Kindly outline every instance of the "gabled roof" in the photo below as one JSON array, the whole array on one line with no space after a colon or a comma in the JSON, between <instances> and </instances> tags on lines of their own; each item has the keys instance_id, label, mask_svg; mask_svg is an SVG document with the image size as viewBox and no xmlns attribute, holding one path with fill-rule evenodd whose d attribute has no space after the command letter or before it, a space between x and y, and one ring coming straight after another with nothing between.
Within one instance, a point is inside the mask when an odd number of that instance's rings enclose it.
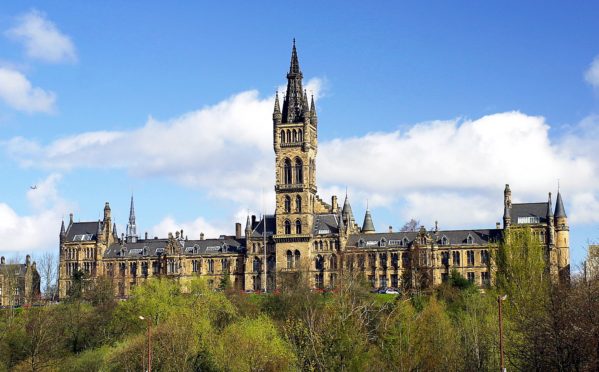
<instances>
[{"instance_id":1,"label":"gabled roof","mask_svg":"<svg viewBox=\"0 0 599 372\"><path fill-rule=\"evenodd\" d=\"M339 225L338 216L334 214L315 214L314 224L313 235L317 235L336 234L339 232Z\"/></svg>"},{"instance_id":2,"label":"gabled roof","mask_svg":"<svg viewBox=\"0 0 599 372\"><path fill-rule=\"evenodd\" d=\"M547 223L547 214L548 202L541 202L539 203L518 203L512 204L511 213L512 224L516 224L531 223L529 222L519 222L519 218L523 218L521 221L527 220L525 218L531 217L532 218L538 218L539 223Z\"/></svg>"},{"instance_id":3,"label":"gabled roof","mask_svg":"<svg viewBox=\"0 0 599 372\"><path fill-rule=\"evenodd\" d=\"M96 240L97 236L98 222L75 222L71 224L68 228L66 232L66 237L65 241L68 242L83 241ZM78 239L82 236L86 236L84 240ZM74 238L77 237L77 239Z\"/></svg>"},{"instance_id":4,"label":"gabled roof","mask_svg":"<svg viewBox=\"0 0 599 372\"><path fill-rule=\"evenodd\" d=\"M276 231L276 221L274 215L264 215L263 217L252 231L251 236L254 237L262 237L264 233L264 222L266 219L266 237L274 235Z\"/></svg>"}]
</instances>

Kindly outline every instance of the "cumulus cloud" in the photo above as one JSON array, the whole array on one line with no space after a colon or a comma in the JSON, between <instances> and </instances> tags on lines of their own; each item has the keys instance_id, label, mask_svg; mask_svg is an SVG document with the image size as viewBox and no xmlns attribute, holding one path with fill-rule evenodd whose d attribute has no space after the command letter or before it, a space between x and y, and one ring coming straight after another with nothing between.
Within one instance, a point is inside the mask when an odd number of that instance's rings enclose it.
<instances>
[{"instance_id":1,"label":"cumulus cloud","mask_svg":"<svg viewBox=\"0 0 599 372\"><path fill-rule=\"evenodd\" d=\"M9 106L17 110L32 113L38 112L51 113L55 110L55 105L56 97L54 93L50 91L46 91L38 87L33 87L29 80L23 74L18 71L13 69L0 67L0 98Z\"/></svg>"},{"instance_id":2,"label":"cumulus cloud","mask_svg":"<svg viewBox=\"0 0 599 372\"><path fill-rule=\"evenodd\" d=\"M587 82L594 87L599 87L599 56L597 56L593 61L585 73L584 77Z\"/></svg>"},{"instance_id":3,"label":"cumulus cloud","mask_svg":"<svg viewBox=\"0 0 599 372\"><path fill-rule=\"evenodd\" d=\"M323 199L329 201L332 194L342 195L348 185L355 211L363 209L367 198L371 208L386 206L399 219L418 218L428 225L439 219L441 225L456 227L462 225L493 226L501 212L503 185L511 183L515 202L546 201L548 191L554 191L558 177L565 192L567 208L572 204L571 216L585 215L573 201L575 195L599 193L599 163L592 151L599 143L599 133L591 116L558 141L549 140L550 126L543 117L531 116L518 112L505 112L470 120L459 119L418 123L403 131L377 132L351 137L320 141L317 163L318 181ZM140 128L130 131L81 133L44 144L21 138L13 138L3 144L4 149L24 166L41 166L48 169L99 168L126 169L133 177L166 177L182 185L204 190L213 196L234 201L239 207L237 217L243 217L248 209L255 211L273 211L274 155L272 149L272 129L271 118L273 97L261 98L256 90L237 94L217 104L165 121L150 119ZM311 84L320 90L320 82L314 79Z\"/></svg>"},{"instance_id":4,"label":"cumulus cloud","mask_svg":"<svg viewBox=\"0 0 599 372\"><path fill-rule=\"evenodd\" d=\"M69 36L62 33L53 22L47 19L46 15L36 10L31 11L18 17L16 25L4 33L10 38L16 41L23 43L27 55L31 58L53 63L66 62L73 62L77 60L75 48Z\"/></svg>"},{"instance_id":5,"label":"cumulus cloud","mask_svg":"<svg viewBox=\"0 0 599 372\"><path fill-rule=\"evenodd\" d=\"M8 203L0 202L0 252L24 252L33 253L58 247L59 222L66 211L72 210L72 206L60 196L57 190L57 185L61 179L61 174L52 174L37 183L37 189L28 191L26 196L31 208L31 214L21 215L14 210Z\"/></svg>"}]
</instances>

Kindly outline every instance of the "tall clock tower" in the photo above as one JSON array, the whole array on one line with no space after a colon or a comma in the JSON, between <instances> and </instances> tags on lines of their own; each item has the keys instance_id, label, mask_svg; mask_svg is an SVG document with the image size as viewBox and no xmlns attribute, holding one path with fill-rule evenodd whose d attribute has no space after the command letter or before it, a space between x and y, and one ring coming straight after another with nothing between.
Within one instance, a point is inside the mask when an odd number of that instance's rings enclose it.
<instances>
[{"instance_id":1,"label":"tall clock tower","mask_svg":"<svg viewBox=\"0 0 599 372\"><path fill-rule=\"evenodd\" d=\"M277 267L287 269L295 268L299 269L302 263L306 263L309 256L309 243L314 223L314 210L317 198L315 157L317 153L317 117L313 97L309 103L307 93L302 86L303 75L300 68L294 39L289 72L287 76L288 82L281 109L278 92L275 99L273 118L273 141L276 163L276 180L275 184L276 200L276 227L275 240L277 244ZM292 252L294 259L292 265L288 264L287 255Z\"/></svg>"}]
</instances>

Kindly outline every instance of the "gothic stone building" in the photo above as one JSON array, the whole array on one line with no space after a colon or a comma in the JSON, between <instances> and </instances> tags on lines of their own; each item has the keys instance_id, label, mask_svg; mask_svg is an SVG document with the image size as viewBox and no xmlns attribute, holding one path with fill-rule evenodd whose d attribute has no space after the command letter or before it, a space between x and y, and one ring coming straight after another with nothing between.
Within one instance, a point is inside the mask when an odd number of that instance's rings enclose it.
<instances>
[{"instance_id":1,"label":"gothic stone building","mask_svg":"<svg viewBox=\"0 0 599 372\"><path fill-rule=\"evenodd\" d=\"M31 261L31 257L27 255L24 264L14 263L7 263L4 256L0 257L0 307L9 306L18 306L32 303L40 298L40 276L36 268L36 263Z\"/></svg>"},{"instance_id":2,"label":"gothic stone building","mask_svg":"<svg viewBox=\"0 0 599 372\"><path fill-rule=\"evenodd\" d=\"M62 224L60 232L60 267L59 290L61 299L67 295L75 271L84 271L89 279L104 275L113 279L119 296L127 297L133 287L152 277L166 277L184 281L196 276L202 276L215 286L226 276L236 289L256 290L277 288L284 273L299 272L307 274L313 286L319 288L333 287L343 270L362 273L373 287L398 287L433 286L445 281L453 268L471 281L483 286L490 282L493 270L490 264L490 250L496 247L507 229L529 227L546 247L552 273L567 275L569 268L569 227L559 191L554 212L550 194L548 202L512 204L510 186L505 187L503 226L497 225L495 229L455 230L422 229L412 232L376 232L370 211L367 210L361 228L356 222L347 195L341 208L335 195L328 204L317 195L316 169L318 118L313 98L309 99L302 85L302 76L294 43L286 91L280 106L278 92L275 99L273 116L273 145L276 163L275 175L276 208L273 215L248 217L243 234L240 223L235 224L235 235L209 239L187 240L183 231L168 234L168 238L139 238L136 231L135 214L132 198L126 235L118 236L108 202L104 208L104 218L96 222L73 222L72 214L67 228Z\"/></svg>"}]
</instances>

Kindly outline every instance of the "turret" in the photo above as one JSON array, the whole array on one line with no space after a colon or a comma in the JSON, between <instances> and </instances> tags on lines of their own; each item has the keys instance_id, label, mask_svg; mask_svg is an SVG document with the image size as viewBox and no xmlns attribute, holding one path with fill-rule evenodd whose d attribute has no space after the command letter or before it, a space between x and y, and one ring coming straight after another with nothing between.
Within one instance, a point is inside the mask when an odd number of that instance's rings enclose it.
<instances>
[{"instance_id":1,"label":"turret","mask_svg":"<svg viewBox=\"0 0 599 372\"><path fill-rule=\"evenodd\" d=\"M347 194L346 195L343 206L342 210L342 214L343 222L349 227L347 228L351 228L355 222L354 223L354 218L352 210Z\"/></svg>"},{"instance_id":2,"label":"turret","mask_svg":"<svg viewBox=\"0 0 599 372\"><path fill-rule=\"evenodd\" d=\"M104 222L106 222L111 219L111 209L109 203L110 202L106 202L105 204L104 211Z\"/></svg>"},{"instance_id":3,"label":"turret","mask_svg":"<svg viewBox=\"0 0 599 372\"><path fill-rule=\"evenodd\" d=\"M369 209L367 208L361 232L364 233L373 233L375 232L375 228L372 219Z\"/></svg>"},{"instance_id":4,"label":"turret","mask_svg":"<svg viewBox=\"0 0 599 372\"><path fill-rule=\"evenodd\" d=\"M314 100L314 96L312 94L311 98L310 113L310 123L315 127L317 127L317 120L318 122L315 104Z\"/></svg>"},{"instance_id":5,"label":"turret","mask_svg":"<svg viewBox=\"0 0 599 372\"><path fill-rule=\"evenodd\" d=\"M510 184L506 184L504 191L504 213L503 217L504 229L509 228L511 224L511 208L512 204L511 199L511 191L509 185Z\"/></svg>"},{"instance_id":6,"label":"turret","mask_svg":"<svg viewBox=\"0 0 599 372\"><path fill-rule=\"evenodd\" d=\"M102 233L102 224L101 220L98 220L97 224L96 233L96 240L99 241L103 240Z\"/></svg>"},{"instance_id":7,"label":"turret","mask_svg":"<svg viewBox=\"0 0 599 372\"><path fill-rule=\"evenodd\" d=\"M556 231L555 238L555 247L557 251L557 263L560 281L565 281L569 280L570 273L569 250L569 230L568 221L561 195L558 189L554 218L555 230Z\"/></svg>"},{"instance_id":8,"label":"turret","mask_svg":"<svg viewBox=\"0 0 599 372\"><path fill-rule=\"evenodd\" d=\"M549 192L548 195L548 199L546 217L548 226L547 227L547 244L549 245L549 249L553 248L555 238L554 217L553 211L552 196L551 192Z\"/></svg>"}]
</instances>

